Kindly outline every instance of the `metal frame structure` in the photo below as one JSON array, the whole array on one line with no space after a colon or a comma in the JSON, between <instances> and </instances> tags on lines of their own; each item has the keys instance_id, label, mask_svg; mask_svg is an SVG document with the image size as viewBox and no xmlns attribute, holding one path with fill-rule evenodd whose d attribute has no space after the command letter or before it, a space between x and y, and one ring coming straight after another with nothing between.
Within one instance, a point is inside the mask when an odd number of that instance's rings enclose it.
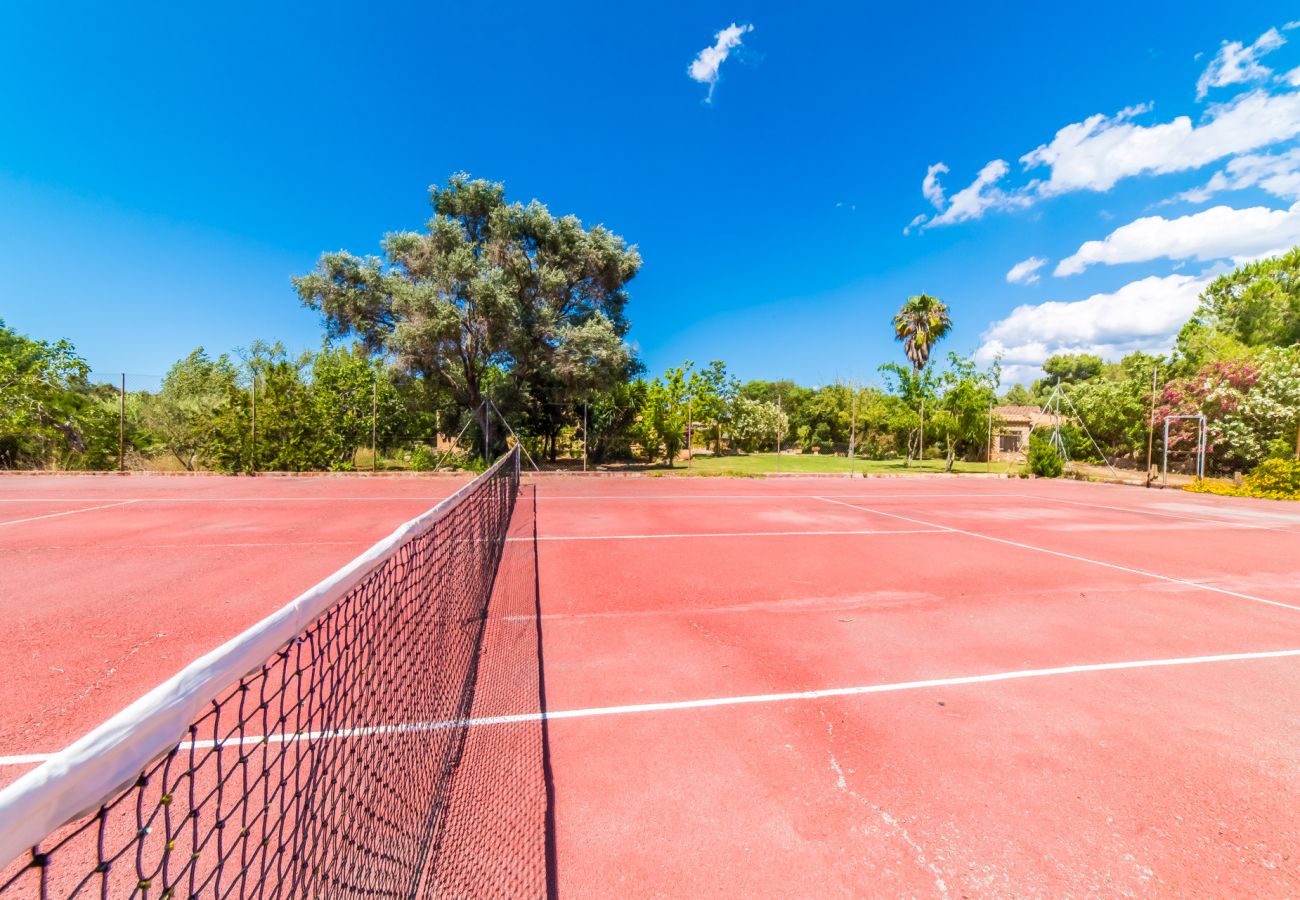
<instances>
[{"instance_id":1,"label":"metal frame structure","mask_svg":"<svg viewBox=\"0 0 1300 900\"><path fill-rule=\"evenodd\" d=\"M1040 415L1046 416L1050 411L1053 417L1053 423L1050 441L1065 462L1071 461L1061 433L1062 420L1070 417L1062 415L1061 400L1065 401L1076 420L1100 457L1115 478L1121 478L1091 433L1075 405L1058 380L1051 393L1040 410ZM990 455L991 451L992 431L990 421ZM1031 424L1030 435L1038 427Z\"/></svg>"},{"instance_id":2,"label":"metal frame structure","mask_svg":"<svg viewBox=\"0 0 1300 900\"><path fill-rule=\"evenodd\" d=\"M1171 421L1182 420L1196 420L1198 424L1197 438L1195 450L1196 454L1196 479L1200 482L1204 477L1204 467L1208 428L1205 415L1169 415L1164 418L1162 477L1162 484L1167 485L1169 445L1169 429Z\"/></svg>"}]
</instances>

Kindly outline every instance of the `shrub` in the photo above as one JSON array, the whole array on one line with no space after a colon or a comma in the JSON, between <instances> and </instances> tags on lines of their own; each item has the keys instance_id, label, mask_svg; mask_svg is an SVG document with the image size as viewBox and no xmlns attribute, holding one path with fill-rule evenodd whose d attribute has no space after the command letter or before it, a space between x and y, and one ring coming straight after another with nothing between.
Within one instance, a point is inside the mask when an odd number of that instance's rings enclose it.
<instances>
[{"instance_id":1,"label":"shrub","mask_svg":"<svg viewBox=\"0 0 1300 900\"><path fill-rule=\"evenodd\" d=\"M1244 487L1252 496L1271 497L1282 499L1300 499L1300 460L1275 458L1266 460L1249 473L1244 480Z\"/></svg>"},{"instance_id":2,"label":"shrub","mask_svg":"<svg viewBox=\"0 0 1300 900\"><path fill-rule=\"evenodd\" d=\"M1216 482L1204 481L1187 485L1184 489L1193 492L1229 496L1245 496L1269 499L1300 500L1300 461L1293 459L1270 459L1263 462L1246 476L1241 487Z\"/></svg>"},{"instance_id":3,"label":"shrub","mask_svg":"<svg viewBox=\"0 0 1300 900\"><path fill-rule=\"evenodd\" d=\"M409 461L410 468L415 471L430 471L435 467L437 460L428 447L423 444L417 444L412 450L410 454Z\"/></svg>"},{"instance_id":4,"label":"shrub","mask_svg":"<svg viewBox=\"0 0 1300 900\"><path fill-rule=\"evenodd\" d=\"M1050 441L1047 435L1038 431L1032 432L1026 463L1029 472L1040 477L1053 478L1059 477L1063 473L1064 467L1063 461L1057 449Z\"/></svg>"}]
</instances>

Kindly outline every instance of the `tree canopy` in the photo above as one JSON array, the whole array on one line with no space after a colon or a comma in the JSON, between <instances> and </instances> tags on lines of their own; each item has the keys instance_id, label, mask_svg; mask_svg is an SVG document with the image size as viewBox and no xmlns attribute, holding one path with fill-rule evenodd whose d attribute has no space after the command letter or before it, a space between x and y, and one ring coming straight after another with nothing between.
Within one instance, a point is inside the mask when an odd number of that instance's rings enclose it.
<instances>
[{"instance_id":1,"label":"tree canopy","mask_svg":"<svg viewBox=\"0 0 1300 900\"><path fill-rule=\"evenodd\" d=\"M935 297L923 293L908 298L893 319L896 339L903 343L905 354L917 372L925 368L929 360L931 350L936 343L948 334L952 324L947 305Z\"/></svg>"},{"instance_id":2,"label":"tree canopy","mask_svg":"<svg viewBox=\"0 0 1300 900\"><path fill-rule=\"evenodd\" d=\"M423 232L396 232L382 239L384 257L362 257L343 251L322 255L315 271L292 280L303 304L323 314L329 337L356 335L370 352L392 357L403 370L441 384L462 408L485 417L483 402L494 377L509 381L510 395L544 434L553 437L575 403L634 374L636 364L626 342L626 285L640 269L641 259L635 248L600 225L587 229L575 216L554 217L542 203L507 203L503 186L460 173L429 189L433 215Z\"/></svg>"},{"instance_id":3,"label":"tree canopy","mask_svg":"<svg viewBox=\"0 0 1300 900\"><path fill-rule=\"evenodd\" d=\"M1195 363L1204 362L1209 354L1217 350L1221 356L1234 343L1246 348L1283 347L1300 343L1300 247L1279 256L1250 263L1215 279L1203 293L1197 311L1180 333L1177 344L1181 354Z\"/></svg>"}]
</instances>

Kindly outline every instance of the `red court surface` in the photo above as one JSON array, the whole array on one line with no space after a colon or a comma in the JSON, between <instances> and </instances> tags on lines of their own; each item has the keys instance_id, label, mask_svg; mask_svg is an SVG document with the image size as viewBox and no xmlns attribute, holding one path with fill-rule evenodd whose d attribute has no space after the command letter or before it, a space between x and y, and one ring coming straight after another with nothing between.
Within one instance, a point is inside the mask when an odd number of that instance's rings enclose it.
<instances>
[{"instance_id":1,"label":"red court surface","mask_svg":"<svg viewBox=\"0 0 1300 900\"><path fill-rule=\"evenodd\" d=\"M882 896L1297 895L1300 886L1300 505L1062 482L930 477L886 479L571 478L536 480L536 548L549 774L550 887L561 896ZM8 783L29 765L23 757L58 749L190 661L291 598L457 486L445 480L325 479L31 479L0 480L0 601L9 629L0 671L10 688L0 709L0 779ZM537 721L523 705L537 676L511 683L499 661L525 659L536 634L524 587L514 586L512 606L495 606L481 713ZM539 735L525 729L512 737L532 765ZM531 547L529 522L513 531L511 547ZM520 511L532 516L532 489L524 490Z\"/></svg>"},{"instance_id":2,"label":"red court surface","mask_svg":"<svg viewBox=\"0 0 1300 900\"><path fill-rule=\"evenodd\" d=\"M561 896L879 896L1296 895L1300 882L1300 506L1038 480L914 479L544 481L538 495L540 587L555 810L556 880Z\"/></svg>"},{"instance_id":3,"label":"red court surface","mask_svg":"<svg viewBox=\"0 0 1300 900\"><path fill-rule=\"evenodd\" d=\"M6 629L0 660L0 682L6 686L0 706L0 754L11 763L0 767L0 785L9 783L32 765L20 757L57 751L195 659L254 624L459 487L466 479L147 477L32 477L0 478L0 617Z\"/></svg>"}]
</instances>

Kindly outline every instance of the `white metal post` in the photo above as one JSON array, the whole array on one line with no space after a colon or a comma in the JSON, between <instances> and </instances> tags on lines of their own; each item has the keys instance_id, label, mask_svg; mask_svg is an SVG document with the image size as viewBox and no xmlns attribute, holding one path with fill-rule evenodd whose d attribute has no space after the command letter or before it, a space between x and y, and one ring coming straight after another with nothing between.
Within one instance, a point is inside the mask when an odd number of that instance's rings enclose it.
<instances>
[{"instance_id":1,"label":"white metal post","mask_svg":"<svg viewBox=\"0 0 1300 900\"><path fill-rule=\"evenodd\" d=\"M1168 458L1168 447L1169 425L1170 420L1167 416L1164 423L1163 438L1163 452L1162 475L1162 486L1167 486Z\"/></svg>"}]
</instances>

